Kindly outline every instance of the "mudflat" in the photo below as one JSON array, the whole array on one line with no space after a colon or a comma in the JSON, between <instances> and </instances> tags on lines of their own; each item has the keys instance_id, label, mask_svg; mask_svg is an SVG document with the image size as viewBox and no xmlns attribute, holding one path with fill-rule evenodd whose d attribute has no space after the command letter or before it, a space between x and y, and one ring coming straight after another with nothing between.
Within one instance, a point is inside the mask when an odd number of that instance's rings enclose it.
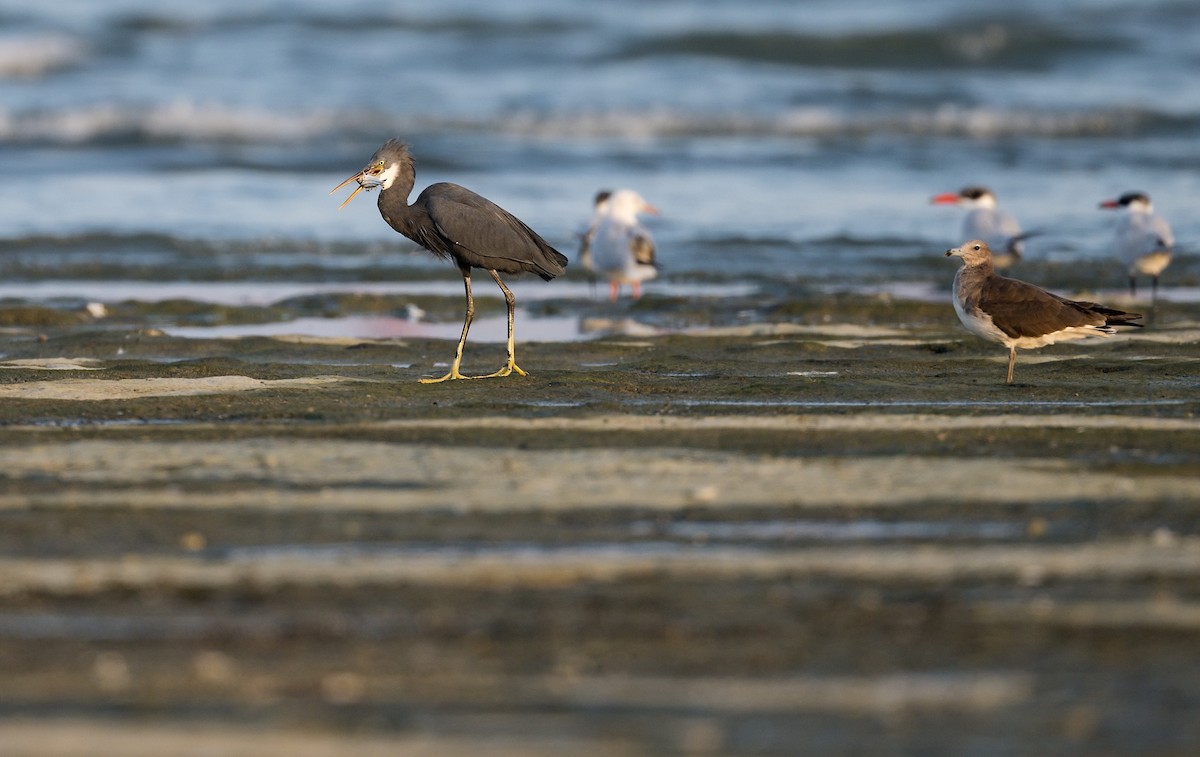
<instances>
[{"instance_id":1,"label":"mudflat","mask_svg":"<svg viewBox=\"0 0 1200 757\"><path fill-rule=\"evenodd\" d=\"M1188 754L1200 740L1200 377L1200 308L1170 305L1147 331L1020 354L1015 386L1004 386L1005 351L960 331L946 305L827 301L826 317L519 345L518 360L530 377L420 385L453 350L446 340L319 339L300 336L182 339L151 330L63 322L13 323L4 334L0 377L0 742L6 755L93 754L423 755L898 754ZM488 373L503 362L502 345L469 343L463 371Z\"/></svg>"}]
</instances>

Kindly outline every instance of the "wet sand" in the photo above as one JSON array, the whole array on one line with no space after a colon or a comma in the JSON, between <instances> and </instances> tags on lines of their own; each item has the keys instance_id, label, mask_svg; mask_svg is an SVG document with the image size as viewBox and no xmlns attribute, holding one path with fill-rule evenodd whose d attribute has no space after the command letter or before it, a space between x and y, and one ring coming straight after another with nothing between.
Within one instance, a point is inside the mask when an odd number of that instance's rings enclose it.
<instances>
[{"instance_id":1,"label":"wet sand","mask_svg":"<svg viewBox=\"0 0 1200 757\"><path fill-rule=\"evenodd\" d=\"M415 379L441 373L454 345L443 340L280 337L184 339L141 325L155 313L131 310L102 325L57 311L7 310L0 368L0 739L4 754L512 755L811 754L1191 754L1200 740L1200 439L1200 306L1164 305L1153 331L1021 353L1015 387L1003 386L1005 352L961 332L947 306L880 298L812 297L805 304L729 302L720 313L653 297L612 314L596 304L586 317L647 326L592 340L520 344L517 358L530 377L424 386ZM503 361L502 345L469 343L464 370L487 373ZM450 323L455 302L421 304ZM566 306L548 300L539 313L559 315ZM736 314L752 306L760 317L740 324Z\"/></svg>"}]
</instances>

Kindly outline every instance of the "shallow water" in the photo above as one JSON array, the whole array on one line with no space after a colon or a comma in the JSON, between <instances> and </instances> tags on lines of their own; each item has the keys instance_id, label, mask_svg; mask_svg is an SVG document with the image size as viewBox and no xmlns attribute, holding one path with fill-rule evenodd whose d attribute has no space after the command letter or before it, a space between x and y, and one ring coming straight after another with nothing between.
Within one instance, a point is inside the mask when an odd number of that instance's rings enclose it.
<instances>
[{"instance_id":1,"label":"shallow water","mask_svg":"<svg viewBox=\"0 0 1200 757\"><path fill-rule=\"evenodd\" d=\"M733 407L756 408L834 409L839 408L881 409L888 408L955 408L960 409L983 408L1098 408L1187 406L1192 404L1191 400L1178 399L1142 400L970 400L955 401L935 400L859 400L853 401L831 400L783 399L776 400L708 399L700 400L680 399L673 403L685 407L712 408Z\"/></svg>"},{"instance_id":2,"label":"shallow water","mask_svg":"<svg viewBox=\"0 0 1200 757\"><path fill-rule=\"evenodd\" d=\"M189 300L198 303L237 306L267 306L291 299L331 294L359 294L384 296L445 297L461 301L463 297L462 278L456 280L334 283L262 281L217 281L213 282L175 281L158 282L148 281L43 280L26 284L0 283L0 299L79 300L113 303L129 300L151 303L173 300ZM540 282L518 281L507 285L520 302L565 298L582 301L597 300L588 284L581 282L557 282L552 287ZM693 296L702 298L746 296L756 291L754 285L746 283L699 284L664 284L655 294L667 297ZM502 298L501 292L488 280L486 285L473 277L473 293L476 298Z\"/></svg>"},{"instance_id":3,"label":"shallow water","mask_svg":"<svg viewBox=\"0 0 1200 757\"><path fill-rule=\"evenodd\" d=\"M241 302L278 299L289 285L339 283L370 291L382 281L424 280L425 292L457 295L454 269L421 253L382 223L368 196L340 212L327 190L358 167L383 139L397 134L411 142L418 159L418 188L439 180L457 181L496 199L570 254L597 188L637 188L664 212L649 222L658 240L663 275L646 289L667 296L704 295L698 284L737 286L749 280L935 297L946 290L954 269L939 254L958 239L961 212L927 204L934 193L985 183L1039 236L1030 241L1025 276L1063 288L1123 291L1123 270L1108 257L1111 216L1097 210L1099 201L1131 188L1149 191L1187 251L1200 231L1192 206L1197 190L1200 59L1194 52L1195 8L1170 0L1121 7L1105 0L1078 0L1050 7L1024 0L998 8L967 8L949 0L917 4L860 0L789 5L762 0L571 5L524 0L498 5L466 0L437 4L262 0L192 4L176 1L71 2L36 8L0 1L0 168L9 176L30 178L0 204L0 254L8 297L40 299L79 296L103 302L157 296L127 283L138 279L182 288L163 295L227 301L236 295L201 288L214 280L261 290ZM1194 298L1200 275L1193 257L1184 255L1166 273L1164 299ZM586 297L577 281L530 287L520 297Z\"/></svg>"},{"instance_id":4,"label":"shallow water","mask_svg":"<svg viewBox=\"0 0 1200 757\"><path fill-rule=\"evenodd\" d=\"M168 335L195 338L236 338L248 336L270 336L299 335L330 338L394 339L413 338L429 338L458 340L462 325L453 323L431 323L386 316L351 316L330 318L306 318L262 324L249 324L203 327L171 327L164 330ZM565 342L605 335L610 331L585 332L579 319L573 316L531 318L518 310L519 333L522 342ZM473 319L468 340L475 343L505 343L507 339L507 317L501 316Z\"/></svg>"}]
</instances>

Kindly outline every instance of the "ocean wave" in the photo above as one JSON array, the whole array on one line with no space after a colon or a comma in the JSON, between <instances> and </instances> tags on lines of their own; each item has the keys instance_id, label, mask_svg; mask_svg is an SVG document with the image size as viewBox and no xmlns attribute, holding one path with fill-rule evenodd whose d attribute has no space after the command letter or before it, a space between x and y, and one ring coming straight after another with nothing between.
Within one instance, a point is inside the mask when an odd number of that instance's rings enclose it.
<instances>
[{"instance_id":1,"label":"ocean wave","mask_svg":"<svg viewBox=\"0 0 1200 757\"><path fill-rule=\"evenodd\" d=\"M87 255L127 255L139 253L157 253L182 258L210 258L221 255L294 255L300 253L331 258L394 255L397 249L396 241L322 241L292 238L257 238L241 239L201 238L157 232L121 232L96 230L65 234L34 234L0 237L0 256L45 252Z\"/></svg>"},{"instance_id":2,"label":"ocean wave","mask_svg":"<svg viewBox=\"0 0 1200 757\"><path fill-rule=\"evenodd\" d=\"M200 255L213 252L215 243L208 240L200 240L153 232L121 233L117 232L98 231L69 234L37 234L0 238L0 255L40 251L73 252L93 254L153 250L177 253L181 255Z\"/></svg>"},{"instance_id":3,"label":"ocean wave","mask_svg":"<svg viewBox=\"0 0 1200 757\"><path fill-rule=\"evenodd\" d=\"M718 113L667 108L624 110L547 112L535 109L518 109L471 119L361 111L318 110L289 112L243 107L179 102L152 106L123 106L112 104L7 112L0 110L0 144L68 146L194 143L209 144L296 145L331 139L370 142L389 134L497 133L537 139L632 139L751 137L793 139L816 138L859 138L872 136L994 138L1002 137L1083 138L1154 134L1158 135L1189 134L1200 128L1200 116L1170 114L1135 108L1087 110L1001 109L992 107L951 105L873 109L801 106L770 113Z\"/></svg>"},{"instance_id":4,"label":"ocean wave","mask_svg":"<svg viewBox=\"0 0 1200 757\"><path fill-rule=\"evenodd\" d=\"M629 44L619 54L625 58L648 58L666 56L703 56L807 67L860 69L869 68L910 70L973 67L1040 69L1065 56L1086 52L1109 53L1126 45L1125 40L1104 36L1083 37L1046 26L991 22L977 25L958 25L941 28L885 31L834 36L823 36L776 30L752 31L696 31L647 38Z\"/></svg>"},{"instance_id":5,"label":"ocean wave","mask_svg":"<svg viewBox=\"0 0 1200 757\"><path fill-rule=\"evenodd\" d=\"M300 142L331 133L344 123L332 112L289 113L285 116L274 110L218 105L202 105L186 101L150 106L128 106L113 104L0 113L0 142L44 144L123 144L179 142L250 143L285 143Z\"/></svg>"},{"instance_id":6,"label":"ocean wave","mask_svg":"<svg viewBox=\"0 0 1200 757\"><path fill-rule=\"evenodd\" d=\"M665 109L636 112L600 112L565 114L549 117L537 112L519 112L487 124L488 129L552 138L635 138L753 136L772 138L830 138L880 135L985 138L1007 137L1084 138L1154 132L1158 133L1184 131L1200 126L1200 118L1171 116L1139 109L1060 111L943 105L938 107L873 111L842 110L835 107L797 107L774 114L699 113Z\"/></svg>"},{"instance_id":7,"label":"ocean wave","mask_svg":"<svg viewBox=\"0 0 1200 757\"><path fill-rule=\"evenodd\" d=\"M228 281L282 278L293 281L387 281L396 278L400 270L405 278L424 278L444 271L439 261L399 239L382 241L315 240L295 237L201 238L154 232L121 233L95 230L69 234L34 234L0 238L0 257L8 281L79 280L177 281L181 280Z\"/></svg>"},{"instance_id":8,"label":"ocean wave","mask_svg":"<svg viewBox=\"0 0 1200 757\"><path fill-rule=\"evenodd\" d=\"M300 10L279 14L270 12L202 15L168 15L151 11L126 14L113 20L112 27L119 32L138 34L192 34L222 31L254 30L266 27L292 26L321 31L351 32L408 31L427 33L449 33L498 35L557 34L578 28L578 24L552 18L511 19L466 15L442 17L423 17L398 13L346 12L331 14L313 10Z\"/></svg>"},{"instance_id":9,"label":"ocean wave","mask_svg":"<svg viewBox=\"0 0 1200 757\"><path fill-rule=\"evenodd\" d=\"M88 47L78 39L64 34L47 32L18 36L0 36L0 78L35 78L76 66L83 62L88 54Z\"/></svg>"}]
</instances>

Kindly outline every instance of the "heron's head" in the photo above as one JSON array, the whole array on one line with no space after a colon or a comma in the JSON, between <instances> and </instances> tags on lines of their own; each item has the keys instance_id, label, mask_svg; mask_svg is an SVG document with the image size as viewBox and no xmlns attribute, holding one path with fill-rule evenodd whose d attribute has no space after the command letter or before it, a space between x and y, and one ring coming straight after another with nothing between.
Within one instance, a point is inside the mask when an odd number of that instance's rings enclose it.
<instances>
[{"instance_id":1,"label":"heron's head","mask_svg":"<svg viewBox=\"0 0 1200 757\"><path fill-rule=\"evenodd\" d=\"M404 165L411 165L412 159L407 146L395 139L391 139L378 149L361 171L351 176L331 190L331 194L352 182L357 182L358 186L340 207L344 207L362 190L370 191L377 188L384 190L390 188L400 174Z\"/></svg>"},{"instance_id":2,"label":"heron's head","mask_svg":"<svg viewBox=\"0 0 1200 757\"><path fill-rule=\"evenodd\" d=\"M971 240L961 245L960 247L947 250L945 254L948 257L958 257L962 259L965 265L977 265L991 260L991 251L986 243L980 240Z\"/></svg>"}]
</instances>

